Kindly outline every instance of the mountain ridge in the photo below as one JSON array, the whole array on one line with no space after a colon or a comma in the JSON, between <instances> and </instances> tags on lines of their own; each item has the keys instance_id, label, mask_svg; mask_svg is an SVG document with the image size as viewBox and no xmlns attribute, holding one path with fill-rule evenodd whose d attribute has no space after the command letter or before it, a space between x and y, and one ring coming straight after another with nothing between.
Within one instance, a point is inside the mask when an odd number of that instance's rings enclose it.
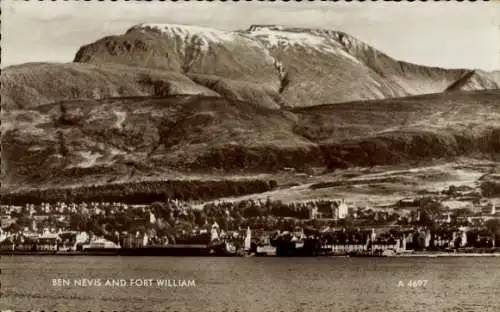
<instances>
[{"instance_id":1,"label":"mountain ridge","mask_svg":"<svg viewBox=\"0 0 500 312\"><path fill-rule=\"evenodd\" d=\"M244 81L266 85L274 91L280 93L290 107L360 100L377 99L443 92L462 78L470 70L464 69L446 69L417 65L402 61L397 61L346 33L332 30L285 27L277 25L252 25L247 30L231 31L224 31L208 28L171 24L139 24L130 28L122 35L107 37L82 47L75 56L74 62L127 62L146 67L164 68L185 73L212 75L236 81ZM497 82L485 75L471 83L463 83L469 90L494 89L499 87ZM142 46L139 53L133 47L137 45ZM329 89L323 86L331 82ZM152 39L155 43L150 46Z\"/></svg>"},{"instance_id":2,"label":"mountain ridge","mask_svg":"<svg viewBox=\"0 0 500 312\"><path fill-rule=\"evenodd\" d=\"M130 28L122 35L105 37L80 48L75 56L74 63L61 64L34 63L6 67L2 75L2 107L7 109L35 106L40 104L80 98L95 99L107 97L143 95L192 94L219 95L276 109L365 100L382 99L459 90L499 89L500 79L498 73L475 70L457 69L450 70L434 67L422 66L395 60L357 39L343 32L329 30L286 27L277 25L252 25L247 30L224 31L196 26L141 24Z\"/></svg>"}]
</instances>

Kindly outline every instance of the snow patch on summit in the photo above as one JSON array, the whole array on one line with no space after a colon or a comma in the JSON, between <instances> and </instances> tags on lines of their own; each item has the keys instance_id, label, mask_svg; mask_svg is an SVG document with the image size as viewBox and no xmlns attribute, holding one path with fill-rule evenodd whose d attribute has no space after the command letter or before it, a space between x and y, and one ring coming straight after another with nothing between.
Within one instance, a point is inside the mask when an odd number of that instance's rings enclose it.
<instances>
[{"instance_id":1,"label":"snow patch on summit","mask_svg":"<svg viewBox=\"0 0 500 312\"><path fill-rule=\"evenodd\" d=\"M266 46L271 47L282 47L286 49L291 46L299 46L313 48L326 51L335 52L330 45L329 46L324 38L306 33L291 32L287 31L275 30L262 27L264 28L254 28L250 33L251 37L255 37L265 43Z\"/></svg>"},{"instance_id":2,"label":"snow patch on summit","mask_svg":"<svg viewBox=\"0 0 500 312\"><path fill-rule=\"evenodd\" d=\"M233 32L220 30L204 27L190 25L174 24L140 24L131 28L130 30L140 29L141 30L156 30L169 37L186 39L187 37L189 40L198 39L202 50L207 50L210 43L222 43L236 40L239 36Z\"/></svg>"},{"instance_id":3,"label":"snow patch on summit","mask_svg":"<svg viewBox=\"0 0 500 312\"><path fill-rule=\"evenodd\" d=\"M262 26L258 27L252 26L248 31L249 36L259 40L268 48L281 48L285 50L291 47L302 47L302 48L315 50L324 53L329 53L345 57L356 63L360 63L360 61L346 51L340 43L323 35L323 34L311 32L298 32L287 30L280 26L274 26L270 27Z\"/></svg>"}]
</instances>

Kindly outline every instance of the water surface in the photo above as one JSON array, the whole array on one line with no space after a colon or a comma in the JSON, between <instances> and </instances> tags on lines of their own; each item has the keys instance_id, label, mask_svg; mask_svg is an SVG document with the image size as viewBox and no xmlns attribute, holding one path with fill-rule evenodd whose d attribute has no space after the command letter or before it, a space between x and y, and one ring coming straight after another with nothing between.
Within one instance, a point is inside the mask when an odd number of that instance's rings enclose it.
<instances>
[{"instance_id":1,"label":"water surface","mask_svg":"<svg viewBox=\"0 0 500 312\"><path fill-rule=\"evenodd\" d=\"M36 310L65 311L204 311L333 311L434 312L462 311L477 312L500 312L500 259L496 258L276 258L238 258L106 257L2 256L0 261L2 290L0 310L10 309L18 311ZM81 278L112 279L155 279L195 280L196 287L102 287L52 286L52 278L72 280ZM410 280L427 280L427 286L414 288L407 285Z\"/></svg>"}]
</instances>

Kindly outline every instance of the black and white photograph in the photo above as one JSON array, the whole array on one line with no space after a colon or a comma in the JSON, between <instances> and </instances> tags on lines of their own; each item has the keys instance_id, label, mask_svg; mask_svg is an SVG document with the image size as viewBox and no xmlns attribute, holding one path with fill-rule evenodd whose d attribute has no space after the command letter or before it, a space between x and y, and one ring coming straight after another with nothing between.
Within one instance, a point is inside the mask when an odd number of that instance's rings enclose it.
<instances>
[{"instance_id":1,"label":"black and white photograph","mask_svg":"<svg viewBox=\"0 0 500 312\"><path fill-rule=\"evenodd\" d=\"M363 2L323 1L283 2L247 1L1 1L1 175L0 206L0 311L91 312L98 311L137 312L500 312L500 1Z\"/></svg>"}]
</instances>

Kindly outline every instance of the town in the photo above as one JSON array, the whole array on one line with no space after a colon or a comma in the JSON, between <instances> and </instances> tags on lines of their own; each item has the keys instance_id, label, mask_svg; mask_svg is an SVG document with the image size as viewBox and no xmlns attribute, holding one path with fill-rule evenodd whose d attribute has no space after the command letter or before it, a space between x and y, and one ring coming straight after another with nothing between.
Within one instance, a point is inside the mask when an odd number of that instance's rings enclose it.
<instances>
[{"instance_id":1,"label":"town","mask_svg":"<svg viewBox=\"0 0 500 312\"><path fill-rule=\"evenodd\" d=\"M396 252L444 250L479 252L496 252L496 243L500 238L500 211L496 210L497 203L496 198L482 198L477 192L453 186L439 194L402 199L390 206L378 207L360 207L347 200L321 200L286 203L270 200L247 200L236 202L217 202L205 204L199 210L192 202L170 199L145 205L132 205L114 202L49 203L1 206L0 252L5 253L56 252L60 253L90 249L142 248L150 246L209 245L223 242L231 253L251 249L258 254L276 254L276 246L281 240L302 247L305 241L312 239L320 246L315 248L329 254L341 254L391 251ZM250 234L252 242L246 242Z\"/></svg>"}]
</instances>

